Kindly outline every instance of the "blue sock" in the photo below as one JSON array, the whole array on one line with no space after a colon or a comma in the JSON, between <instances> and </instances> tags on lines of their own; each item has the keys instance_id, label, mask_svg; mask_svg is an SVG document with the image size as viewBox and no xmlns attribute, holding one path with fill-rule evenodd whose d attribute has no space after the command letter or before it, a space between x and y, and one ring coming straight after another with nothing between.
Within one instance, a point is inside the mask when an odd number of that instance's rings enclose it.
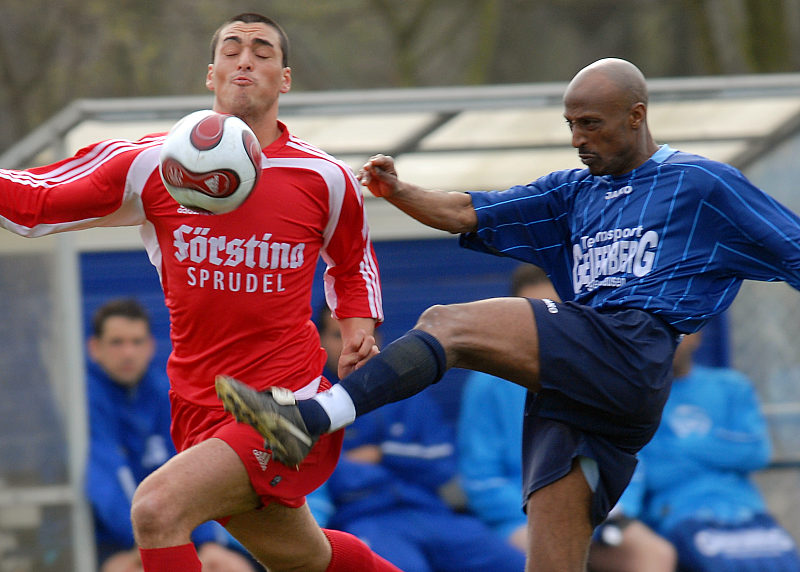
<instances>
[{"instance_id":1,"label":"blue sock","mask_svg":"<svg viewBox=\"0 0 800 572\"><path fill-rule=\"evenodd\" d=\"M300 414L305 424L307 429L311 435L316 436L321 435L328 432L331 424L331 420L326 412L318 402L313 399L297 400L297 406Z\"/></svg>"},{"instance_id":2,"label":"blue sock","mask_svg":"<svg viewBox=\"0 0 800 572\"><path fill-rule=\"evenodd\" d=\"M439 381L446 371L445 351L436 338L422 330L411 330L403 336L390 344L379 354L371 359L362 367L346 377L340 383L351 397L355 406L357 415L362 415L383 405L407 398L418 393L430 385Z\"/></svg>"},{"instance_id":3,"label":"blue sock","mask_svg":"<svg viewBox=\"0 0 800 572\"><path fill-rule=\"evenodd\" d=\"M419 330L411 330L396 340L358 369L340 381L340 385L346 390L353 402L358 417L383 405L410 397L441 379L447 369L445 351L437 339L425 331ZM298 402L298 408L307 428L312 435L317 435L327 432L330 427L330 419L320 404L313 399Z\"/></svg>"}]
</instances>

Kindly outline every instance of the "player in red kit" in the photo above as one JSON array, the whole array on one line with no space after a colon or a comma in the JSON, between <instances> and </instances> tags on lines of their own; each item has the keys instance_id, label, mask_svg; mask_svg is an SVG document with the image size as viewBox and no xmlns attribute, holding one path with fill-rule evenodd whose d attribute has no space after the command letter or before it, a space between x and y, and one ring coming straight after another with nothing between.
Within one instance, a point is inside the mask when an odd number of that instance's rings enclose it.
<instances>
[{"instance_id":1,"label":"player in red kit","mask_svg":"<svg viewBox=\"0 0 800 572\"><path fill-rule=\"evenodd\" d=\"M172 353L168 361L173 415L172 436L180 453L142 482L133 499L132 518L145 572L202 570L188 535L200 523L217 518L269 570L398 570L350 535L318 528L305 503L305 496L325 481L339 458L342 433L321 436L307 459L296 468L276 462L261 436L248 425L237 424L218 401L213 384L217 374L232 375L260 390L279 385L306 399L330 385L321 376L325 355L311 317L311 288L317 260L321 255L328 265L324 280L327 301L346 336L340 371L346 373L377 352L372 332L382 317L380 282L358 185L350 168L293 135L278 120L278 100L291 86L287 38L276 22L256 14L241 14L224 23L214 35L206 85L215 95L213 110L240 116L253 129L263 148L260 182L243 206L227 215L203 215L176 204L160 181L158 162L163 133L134 141L113 140L95 144L56 164L24 171L0 170L0 226L27 237L98 226L138 225L149 257L159 274L171 320Z\"/></svg>"}]
</instances>

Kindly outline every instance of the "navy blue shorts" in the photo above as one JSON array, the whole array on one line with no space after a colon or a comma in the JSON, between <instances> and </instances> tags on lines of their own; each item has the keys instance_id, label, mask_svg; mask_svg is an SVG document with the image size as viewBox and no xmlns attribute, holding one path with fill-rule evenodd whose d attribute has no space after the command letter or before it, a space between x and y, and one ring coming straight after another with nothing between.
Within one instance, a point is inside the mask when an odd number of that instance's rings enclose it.
<instances>
[{"instance_id":1,"label":"navy blue shorts","mask_svg":"<svg viewBox=\"0 0 800 572\"><path fill-rule=\"evenodd\" d=\"M603 521L628 484L636 464L636 454L652 437L658 427L671 384L671 364L680 336L660 319L640 310L628 309L607 313L570 302L560 303L531 299L539 338L540 372L541 391L535 394L529 392L526 403L523 435L524 505L531 493L565 476L578 456L595 459L599 475L595 484L591 517L594 526Z\"/></svg>"}]
</instances>

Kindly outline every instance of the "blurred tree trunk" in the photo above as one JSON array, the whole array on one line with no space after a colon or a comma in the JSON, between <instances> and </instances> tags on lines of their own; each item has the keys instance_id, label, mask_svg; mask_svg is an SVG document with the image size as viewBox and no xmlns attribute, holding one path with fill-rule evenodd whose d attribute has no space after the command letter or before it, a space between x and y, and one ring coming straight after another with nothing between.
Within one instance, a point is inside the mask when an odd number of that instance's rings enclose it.
<instances>
[{"instance_id":1,"label":"blurred tree trunk","mask_svg":"<svg viewBox=\"0 0 800 572\"><path fill-rule=\"evenodd\" d=\"M798 0L686 0L687 8L697 20L703 56L708 64L708 74L732 74L788 71L798 66L798 46L800 42L800 11Z\"/></svg>"},{"instance_id":2,"label":"blurred tree trunk","mask_svg":"<svg viewBox=\"0 0 800 572\"><path fill-rule=\"evenodd\" d=\"M381 18L388 32L388 38L393 49L397 86L413 86L423 84L426 73L430 71L430 61L444 57L449 60L451 65L460 70L458 84L477 84L486 83L490 69L495 59L502 0L452 0L445 2L441 0L420 0L400 3L389 0L369 0ZM460 52L453 49L454 45L462 46L464 50ZM465 34L469 35L469 41L464 41Z\"/></svg>"},{"instance_id":3,"label":"blurred tree trunk","mask_svg":"<svg viewBox=\"0 0 800 572\"><path fill-rule=\"evenodd\" d=\"M706 0L701 2L710 37L716 63L716 70L712 73L745 73L749 71L746 53L746 25L747 15L745 0Z\"/></svg>"},{"instance_id":4,"label":"blurred tree trunk","mask_svg":"<svg viewBox=\"0 0 800 572\"><path fill-rule=\"evenodd\" d=\"M479 3L476 11L479 15L478 20L481 24L478 29L478 36L475 45L475 56L469 64L465 73L465 84L485 84L490 76L489 72L495 60L496 49L499 41L499 26L501 14L501 2L497 0L484 0Z\"/></svg>"},{"instance_id":5,"label":"blurred tree trunk","mask_svg":"<svg viewBox=\"0 0 800 572\"><path fill-rule=\"evenodd\" d=\"M766 2L755 0L747 0L745 4L747 13L747 26L743 37L749 59L750 70L754 72L776 72L786 68L786 64L791 60L791 26L786 13L786 3L778 1ZM765 32L771 30L770 41L764 41Z\"/></svg>"}]
</instances>

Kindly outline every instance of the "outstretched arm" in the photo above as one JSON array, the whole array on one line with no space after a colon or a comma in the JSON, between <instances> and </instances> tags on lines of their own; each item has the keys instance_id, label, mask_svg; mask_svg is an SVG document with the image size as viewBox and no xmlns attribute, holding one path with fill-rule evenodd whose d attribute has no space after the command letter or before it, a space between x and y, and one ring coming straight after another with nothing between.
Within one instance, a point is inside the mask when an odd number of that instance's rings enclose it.
<instances>
[{"instance_id":1,"label":"outstretched arm","mask_svg":"<svg viewBox=\"0 0 800 572\"><path fill-rule=\"evenodd\" d=\"M385 155L375 155L359 170L358 177L362 185L366 186L374 195L385 199L401 210L425 225L453 233L462 233L474 231L477 227L477 217L469 194L461 192L450 192L425 189L398 179L393 158Z\"/></svg>"}]
</instances>

